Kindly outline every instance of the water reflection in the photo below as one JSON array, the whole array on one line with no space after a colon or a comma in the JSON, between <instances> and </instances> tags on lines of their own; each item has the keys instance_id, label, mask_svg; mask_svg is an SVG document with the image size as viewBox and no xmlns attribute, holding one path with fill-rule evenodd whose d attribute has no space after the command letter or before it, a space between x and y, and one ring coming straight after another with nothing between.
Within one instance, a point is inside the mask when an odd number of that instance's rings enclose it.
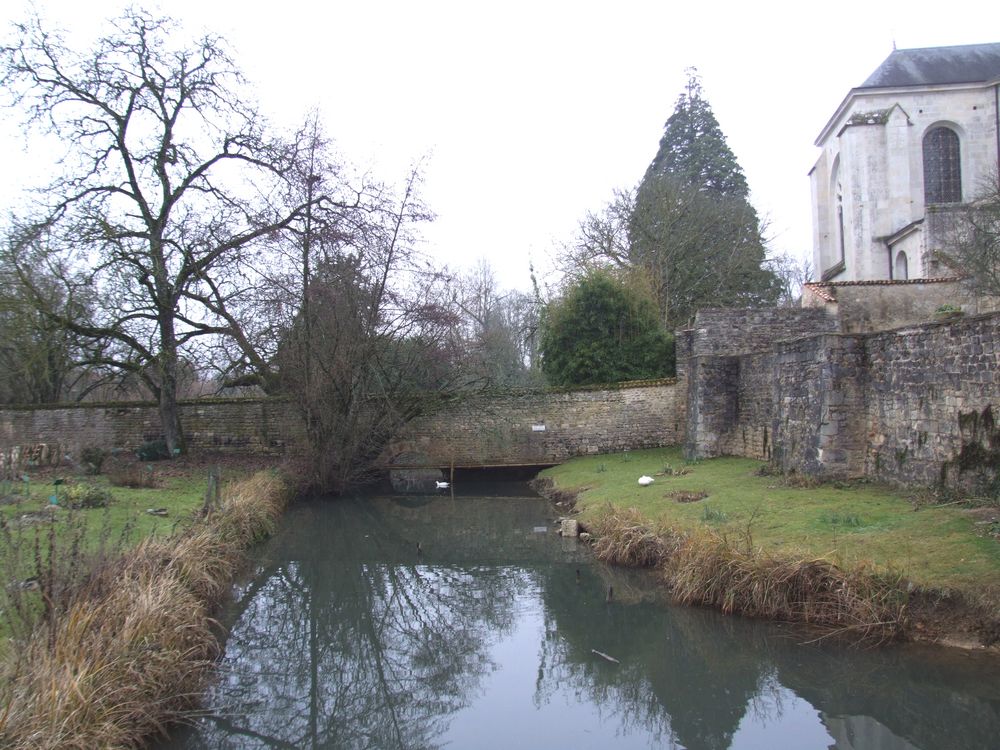
<instances>
[{"instance_id":1,"label":"water reflection","mask_svg":"<svg viewBox=\"0 0 1000 750\"><path fill-rule=\"evenodd\" d=\"M585 564L578 546L538 531L549 525L544 504L534 499L443 498L426 501L375 499L303 504L292 511L283 530L262 552L256 574L238 594L219 680L209 694L207 715L166 747L398 748L467 747L673 747L700 750L761 747L836 748L840 750L989 748L1000 734L1000 664L994 659L906 649L873 652L844 649L828 642L801 646L802 634L701 610L661 606L645 578ZM613 656L619 664L599 657L594 650ZM612 603L605 601L609 584L615 591Z\"/></svg>"}]
</instances>

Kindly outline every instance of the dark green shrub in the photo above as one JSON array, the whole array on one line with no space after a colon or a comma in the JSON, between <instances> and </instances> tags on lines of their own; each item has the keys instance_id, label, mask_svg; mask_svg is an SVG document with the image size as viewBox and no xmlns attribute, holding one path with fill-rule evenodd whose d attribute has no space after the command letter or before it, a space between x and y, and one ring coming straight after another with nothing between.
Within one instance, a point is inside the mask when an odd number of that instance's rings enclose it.
<instances>
[{"instance_id":1,"label":"dark green shrub","mask_svg":"<svg viewBox=\"0 0 1000 750\"><path fill-rule=\"evenodd\" d=\"M592 271L569 287L562 298L552 302L546 307L541 329L542 370L551 385L568 386L611 383L672 376L675 372L674 338L659 323L654 302L638 289L627 285L607 272Z\"/></svg>"},{"instance_id":2,"label":"dark green shrub","mask_svg":"<svg viewBox=\"0 0 1000 750\"><path fill-rule=\"evenodd\" d=\"M102 465L109 454L104 449L94 446L85 447L81 452L81 457L84 468L85 474L93 476L100 475L102 470Z\"/></svg>"},{"instance_id":3,"label":"dark green shrub","mask_svg":"<svg viewBox=\"0 0 1000 750\"><path fill-rule=\"evenodd\" d=\"M170 453L164 440L156 440L146 442L139 447L136 452L137 457L142 461L153 461L162 460L170 458Z\"/></svg>"}]
</instances>

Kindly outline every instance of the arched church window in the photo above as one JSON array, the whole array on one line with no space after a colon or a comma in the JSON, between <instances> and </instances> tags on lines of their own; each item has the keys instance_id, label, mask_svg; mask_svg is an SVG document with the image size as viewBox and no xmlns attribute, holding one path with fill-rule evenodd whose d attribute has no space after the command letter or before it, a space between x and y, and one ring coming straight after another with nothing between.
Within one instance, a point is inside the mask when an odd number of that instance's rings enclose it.
<instances>
[{"instance_id":1,"label":"arched church window","mask_svg":"<svg viewBox=\"0 0 1000 750\"><path fill-rule=\"evenodd\" d=\"M837 228L838 238L839 262L845 262L846 253L845 242L845 234L843 200L839 185L838 184L837 205Z\"/></svg>"},{"instance_id":2,"label":"arched church window","mask_svg":"<svg viewBox=\"0 0 1000 750\"><path fill-rule=\"evenodd\" d=\"M845 264L846 246L845 220L843 198L843 191L840 179L840 155L836 154L831 171L830 185L834 200L833 229L835 233L832 243L827 247L824 271Z\"/></svg>"},{"instance_id":3,"label":"arched church window","mask_svg":"<svg viewBox=\"0 0 1000 750\"><path fill-rule=\"evenodd\" d=\"M939 126L928 131L923 138L923 155L925 204L958 203L962 201L960 154L960 141L957 133L949 127Z\"/></svg>"},{"instance_id":4,"label":"arched church window","mask_svg":"<svg viewBox=\"0 0 1000 750\"><path fill-rule=\"evenodd\" d=\"M904 251L899 251L896 257L895 263L894 276L894 280L906 280L908 277L908 264L907 257Z\"/></svg>"}]
</instances>

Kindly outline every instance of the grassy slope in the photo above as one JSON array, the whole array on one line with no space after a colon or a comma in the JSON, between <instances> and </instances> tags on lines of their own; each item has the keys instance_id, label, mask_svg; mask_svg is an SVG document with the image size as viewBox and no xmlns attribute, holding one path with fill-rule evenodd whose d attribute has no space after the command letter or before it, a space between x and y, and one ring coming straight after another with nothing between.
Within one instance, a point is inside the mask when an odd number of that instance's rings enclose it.
<instances>
[{"instance_id":1,"label":"grassy slope","mask_svg":"<svg viewBox=\"0 0 1000 750\"><path fill-rule=\"evenodd\" d=\"M883 487L863 484L848 486L823 485L809 488L788 486L780 477L756 476L760 462L737 458L720 458L688 465L684 462L679 447L623 454L577 458L542 473L563 490L580 491L577 506L586 521L607 506L634 507L650 520L683 529L707 526L743 544L748 529L754 546L794 558L825 558L847 569L862 566L901 574L923 586L983 591L984 586L997 587L1000 576L1000 542L976 533L973 521L959 507L915 506L907 497ZM643 488L636 483L640 474L656 475L667 467L690 472L680 476L656 476L653 485ZM703 491L709 496L696 502L679 503L669 495L677 491Z\"/></svg>"},{"instance_id":2,"label":"grassy slope","mask_svg":"<svg viewBox=\"0 0 1000 750\"><path fill-rule=\"evenodd\" d=\"M219 509L175 536L142 543L109 564L97 565L89 584L78 589L57 608L56 616L23 636L0 664L0 746L18 750L53 748L134 747L190 706L193 698L201 692L219 646L212 614L245 549L272 532L289 497L288 487L275 472L260 472L225 487Z\"/></svg>"}]
</instances>

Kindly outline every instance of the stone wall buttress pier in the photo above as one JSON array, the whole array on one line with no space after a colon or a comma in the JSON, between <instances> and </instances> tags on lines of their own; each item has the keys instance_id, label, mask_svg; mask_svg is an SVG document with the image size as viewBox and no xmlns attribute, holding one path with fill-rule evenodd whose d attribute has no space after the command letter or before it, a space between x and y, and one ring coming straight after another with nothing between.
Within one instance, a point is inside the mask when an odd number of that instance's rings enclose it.
<instances>
[{"instance_id":1,"label":"stone wall buttress pier","mask_svg":"<svg viewBox=\"0 0 1000 750\"><path fill-rule=\"evenodd\" d=\"M812 336L837 329L837 320L821 308L751 310L737 309L702 310L697 313L694 329L678 334L678 341L684 340L682 351L691 358L682 368L678 354L678 372L685 374L687 382L687 434L684 451L690 459L723 455L737 455L769 460L775 454L774 423L780 403L774 389L776 360L773 348L776 341ZM811 404L787 404L791 409L810 409ZM803 353L805 358L812 356L810 349Z\"/></svg>"}]
</instances>

